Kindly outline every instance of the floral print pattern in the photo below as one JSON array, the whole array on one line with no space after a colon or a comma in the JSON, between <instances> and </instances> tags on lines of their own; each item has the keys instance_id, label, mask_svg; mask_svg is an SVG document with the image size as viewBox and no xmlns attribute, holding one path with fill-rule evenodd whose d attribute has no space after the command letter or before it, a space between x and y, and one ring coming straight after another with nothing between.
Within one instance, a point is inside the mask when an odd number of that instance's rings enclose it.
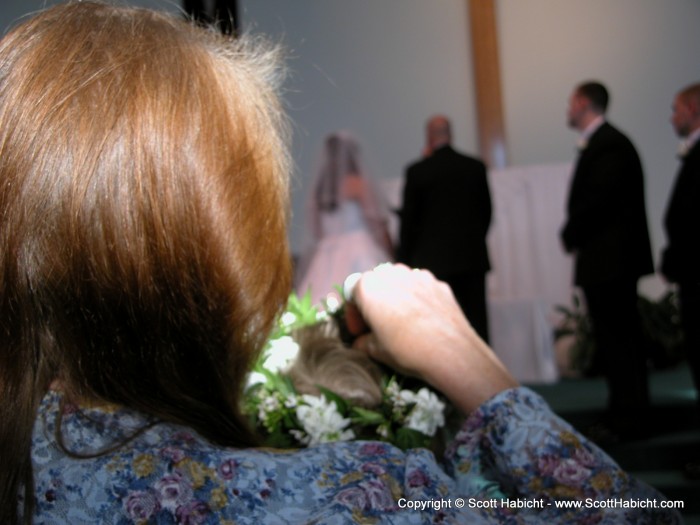
<instances>
[{"instance_id":1,"label":"floral print pattern","mask_svg":"<svg viewBox=\"0 0 700 525\"><path fill-rule=\"evenodd\" d=\"M627 475L607 456L552 413L542 399L526 388L503 391L470 415L448 448L444 462L438 462L430 451L416 448L405 452L387 443L355 441L330 443L292 451L264 449L237 449L215 446L184 427L156 422L121 407L64 407L62 435L66 448L82 458L69 456L53 438L61 394L51 391L42 402L34 432L32 453L35 473L35 524L229 524L380 524L415 524L438 523L490 524L588 523L593 524L682 524L679 514L659 509L635 509L585 508L565 511L552 504L558 501L617 498L663 500L662 495ZM502 498L543 501L544 508L516 508L475 504ZM121 446L103 454L94 454L122 442ZM457 509L458 497L466 504Z\"/></svg>"}]
</instances>

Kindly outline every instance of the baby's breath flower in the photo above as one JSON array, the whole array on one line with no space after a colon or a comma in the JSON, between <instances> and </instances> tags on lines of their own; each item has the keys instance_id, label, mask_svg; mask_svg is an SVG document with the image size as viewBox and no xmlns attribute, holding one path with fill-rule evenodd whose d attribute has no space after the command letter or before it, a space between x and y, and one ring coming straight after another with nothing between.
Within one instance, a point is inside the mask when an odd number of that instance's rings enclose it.
<instances>
[{"instance_id":1,"label":"baby's breath flower","mask_svg":"<svg viewBox=\"0 0 700 525\"><path fill-rule=\"evenodd\" d=\"M293 313L287 311L281 316L280 321L283 327L288 328L294 325L294 324L297 320L297 316Z\"/></svg>"},{"instance_id":2,"label":"baby's breath flower","mask_svg":"<svg viewBox=\"0 0 700 525\"><path fill-rule=\"evenodd\" d=\"M388 439L390 435L389 428L387 423L381 425L379 425L376 430L377 434L381 437L385 439Z\"/></svg>"},{"instance_id":3,"label":"baby's breath flower","mask_svg":"<svg viewBox=\"0 0 700 525\"><path fill-rule=\"evenodd\" d=\"M397 383L393 378L392 381L391 379L386 387L386 391L389 396L393 398L398 398L400 393L400 391L399 387Z\"/></svg>"},{"instance_id":4,"label":"baby's breath flower","mask_svg":"<svg viewBox=\"0 0 700 525\"><path fill-rule=\"evenodd\" d=\"M284 401L284 406L287 408L296 408L298 401L297 396L292 394L292 395L287 396L285 400Z\"/></svg>"},{"instance_id":5,"label":"baby's breath flower","mask_svg":"<svg viewBox=\"0 0 700 525\"><path fill-rule=\"evenodd\" d=\"M340 308L341 304L336 294L335 293L331 293L326 296L325 301L325 308L326 312L331 313L331 314L335 312Z\"/></svg>"},{"instance_id":6,"label":"baby's breath flower","mask_svg":"<svg viewBox=\"0 0 700 525\"><path fill-rule=\"evenodd\" d=\"M290 434L300 443L304 444L307 437L307 436L303 431L296 429L290 429Z\"/></svg>"},{"instance_id":7,"label":"baby's breath flower","mask_svg":"<svg viewBox=\"0 0 700 525\"><path fill-rule=\"evenodd\" d=\"M396 381L393 378L386 387L385 391L390 400L390 401L395 408L400 408L405 406L405 402L401 395L401 391Z\"/></svg>"},{"instance_id":8,"label":"baby's breath flower","mask_svg":"<svg viewBox=\"0 0 700 525\"><path fill-rule=\"evenodd\" d=\"M270 415L280 409L281 407L280 401L276 395L265 392L261 394L260 401L258 405L258 417L263 423L267 423Z\"/></svg>"}]
</instances>

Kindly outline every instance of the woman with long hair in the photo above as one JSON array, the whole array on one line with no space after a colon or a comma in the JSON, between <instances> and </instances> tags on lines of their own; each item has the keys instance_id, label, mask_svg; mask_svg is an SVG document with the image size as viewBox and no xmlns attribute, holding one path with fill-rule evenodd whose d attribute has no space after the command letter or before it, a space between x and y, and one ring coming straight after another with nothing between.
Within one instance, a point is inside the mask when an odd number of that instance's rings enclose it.
<instances>
[{"instance_id":1,"label":"woman with long hair","mask_svg":"<svg viewBox=\"0 0 700 525\"><path fill-rule=\"evenodd\" d=\"M246 377L291 289L291 268L286 240L288 169L284 119L275 91L275 55L247 39L235 40L157 12L86 1L57 5L15 27L0 44L0 523L102 524L153 523L425 523L430 522L497 523L516 514L520 523L595 521L603 516L616 523L678 523L678 514L660 509L560 510L551 503L563 499L662 498L657 492L624 474L608 457L550 412L536 393L520 388L463 317L448 287L427 272L389 265L362 275L353 297L372 334L358 338L359 351L428 382L468 416L442 463L424 449L402 451L380 441L332 443L293 452L261 449L240 408ZM545 506L459 505L498 497L545 501Z\"/></svg>"},{"instance_id":2,"label":"woman with long hair","mask_svg":"<svg viewBox=\"0 0 700 525\"><path fill-rule=\"evenodd\" d=\"M28 445L39 404L52 384L70 400L122 404L148 415L150 424L158 419L184 425L219 445L250 446L256 442L239 408L240 389L249 366L286 299L291 278L286 240L287 168L283 145L285 127L271 83L276 72L272 56L248 51L244 41L224 41L215 34L154 12L83 2L57 6L19 26L0 43L0 324L1 449L2 524L17 511L9 502L24 486L26 513L31 511L32 464ZM75 451L75 456L94 454L121 443L118 435L96 450Z\"/></svg>"}]
</instances>

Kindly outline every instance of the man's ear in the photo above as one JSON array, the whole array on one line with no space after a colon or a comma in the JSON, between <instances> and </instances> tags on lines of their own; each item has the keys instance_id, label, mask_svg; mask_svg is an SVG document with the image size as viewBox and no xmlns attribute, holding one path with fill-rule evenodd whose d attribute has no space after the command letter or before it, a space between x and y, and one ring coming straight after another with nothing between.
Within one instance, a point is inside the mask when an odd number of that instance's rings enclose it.
<instances>
[{"instance_id":1,"label":"man's ear","mask_svg":"<svg viewBox=\"0 0 700 525\"><path fill-rule=\"evenodd\" d=\"M693 118L697 122L700 118L700 99L694 97L688 99L686 103L688 107L689 111Z\"/></svg>"}]
</instances>

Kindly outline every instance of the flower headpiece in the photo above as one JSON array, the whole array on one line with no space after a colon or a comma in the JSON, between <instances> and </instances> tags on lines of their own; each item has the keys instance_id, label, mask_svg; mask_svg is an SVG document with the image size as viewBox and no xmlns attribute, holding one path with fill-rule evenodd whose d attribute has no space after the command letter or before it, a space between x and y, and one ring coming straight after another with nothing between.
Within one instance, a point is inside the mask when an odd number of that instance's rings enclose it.
<instances>
[{"instance_id":1,"label":"flower headpiece","mask_svg":"<svg viewBox=\"0 0 700 525\"><path fill-rule=\"evenodd\" d=\"M323 377L318 377L315 394L301 392L290 371L304 350L305 340L298 336L303 329L322 323L334 323L334 319L342 317L342 306L336 311L327 304L325 309L318 309L313 305L309 294L300 298L292 294L289 299L286 311L279 319L274 330L249 377L244 398L244 409L265 439L265 445L282 448L312 446L322 443L363 439L387 441L404 449L429 446L438 430L445 425L445 404L432 390L420 383L414 389L405 388L407 379L373 365L379 371L376 383L380 394L373 406L357 400L355 396L343 394L321 385ZM333 335L339 347L343 345L336 331ZM347 352L359 352L344 345Z\"/></svg>"}]
</instances>

